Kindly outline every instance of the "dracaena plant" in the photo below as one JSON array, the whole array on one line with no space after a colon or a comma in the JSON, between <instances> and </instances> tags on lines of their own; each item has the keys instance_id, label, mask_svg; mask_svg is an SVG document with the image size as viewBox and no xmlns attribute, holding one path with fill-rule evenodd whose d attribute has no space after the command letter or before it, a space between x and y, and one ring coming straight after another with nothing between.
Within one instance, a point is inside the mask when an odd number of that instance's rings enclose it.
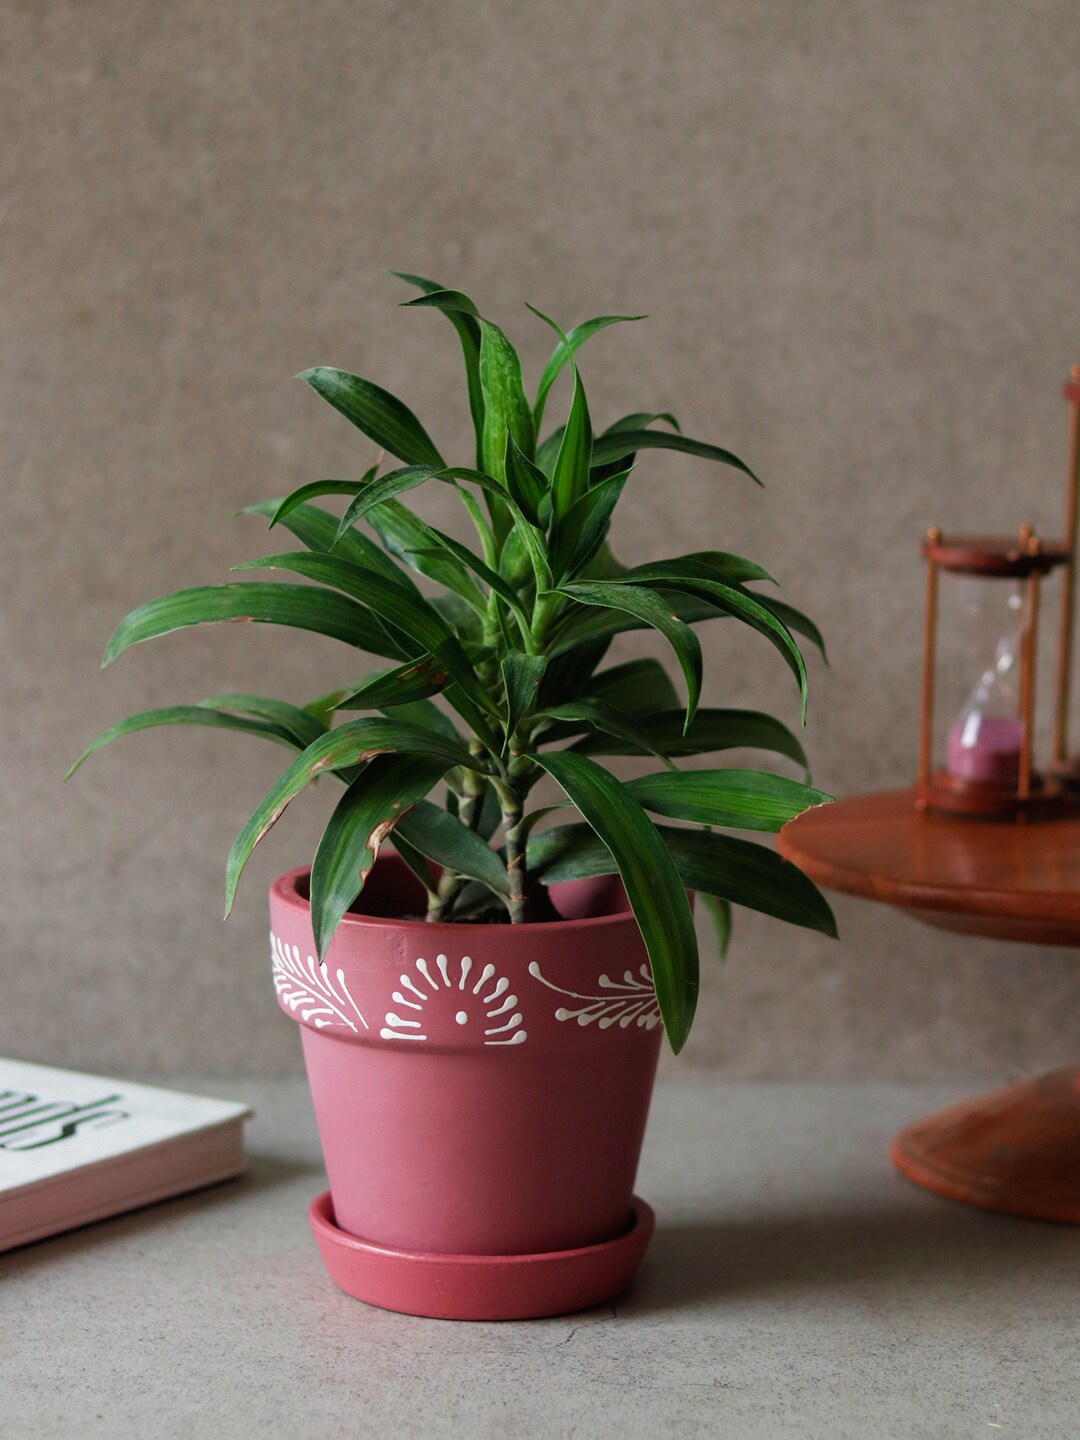
<instances>
[{"instance_id":1,"label":"dracaena plant","mask_svg":"<svg viewBox=\"0 0 1080 1440\"><path fill-rule=\"evenodd\" d=\"M264 556L238 569L286 571L307 583L251 581L184 590L149 602L125 617L108 643L104 664L135 644L192 624L240 619L306 629L388 662L362 680L349 659L347 688L305 706L243 693L133 715L103 733L77 762L119 735L162 724L189 723L247 731L297 752L240 832L227 861L227 914L245 861L291 800L317 776L330 773L345 787L314 854L310 883L311 919L319 957L361 889L387 836L424 888L429 921L557 920L547 887L561 880L618 873L647 947L665 1031L677 1051L689 1032L698 990L698 953L688 891L705 898L726 944L732 902L833 935L830 908L808 879L769 848L716 830L774 831L805 808L830 798L793 779L747 768L681 769L683 758L748 746L806 765L803 748L789 727L761 712L700 706L702 652L695 625L726 616L758 631L792 671L805 704L806 671L793 631L822 645L810 620L760 587L771 580L759 564L713 549L625 568L607 545L613 513L641 452L662 449L697 456L755 480L747 465L725 449L684 436L672 415L636 411L595 432L575 354L588 337L628 316L599 316L564 333L547 318L557 340L530 405L516 349L465 295L414 276L401 276L423 293L409 304L443 312L460 341L475 439L474 465L450 464L411 409L373 382L333 368L308 369L300 378L398 464L382 473L382 458L357 480L315 480L285 497L250 507L307 548ZM417 518L400 497L431 482L451 488L476 531L470 546ZM604 666L615 634L646 626L663 635L681 670L681 694L654 658ZM570 823L535 824L559 806L530 804L535 785L546 775L559 787ZM570 392L567 419L541 436L551 388L564 371ZM645 756L648 773L622 781L598 757ZM341 519L317 502L328 496L348 497Z\"/></svg>"}]
</instances>

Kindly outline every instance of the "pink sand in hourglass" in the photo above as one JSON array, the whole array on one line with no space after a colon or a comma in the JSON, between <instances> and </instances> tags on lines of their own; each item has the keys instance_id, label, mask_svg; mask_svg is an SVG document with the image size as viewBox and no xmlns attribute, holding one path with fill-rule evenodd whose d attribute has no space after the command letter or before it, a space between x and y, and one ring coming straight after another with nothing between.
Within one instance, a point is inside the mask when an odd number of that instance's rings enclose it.
<instances>
[{"instance_id":1,"label":"pink sand in hourglass","mask_svg":"<svg viewBox=\"0 0 1080 1440\"><path fill-rule=\"evenodd\" d=\"M1023 730L1020 720L1009 717L983 717L975 730L974 743L964 744L966 723L963 719L954 724L949 732L947 748L947 770L955 779L1012 786L1018 782Z\"/></svg>"}]
</instances>

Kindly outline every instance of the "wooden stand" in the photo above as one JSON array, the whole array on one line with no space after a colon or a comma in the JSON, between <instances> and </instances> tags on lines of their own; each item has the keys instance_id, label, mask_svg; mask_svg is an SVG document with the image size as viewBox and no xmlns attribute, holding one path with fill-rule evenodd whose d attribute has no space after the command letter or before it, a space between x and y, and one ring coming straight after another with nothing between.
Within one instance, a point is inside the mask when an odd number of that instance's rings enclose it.
<instances>
[{"instance_id":1,"label":"wooden stand","mask_svg":"<svg viewBox=\"0 0 1080 1440\"><path fill-rule=\"evenodd\" d=\"M806 812L786 826L779 838L779 851L824 887L890 904L929 924L977 936L1080 947L1080 814L1075 810L1046 820L1004 825L917 810L913 788L856 797ZM1069 1068L954 1105L909 1125L894 1138L891 1153L895 1165L913 1181L943 1196L993 1210L1035 1218L1080 1223L1080 1072Z\"/></svg>"},{"instance_id":2,"label":"wooden stand","mask_svg":"<svg viewBox=\"0 0 1080 1440\"><path fill-rule=\"evenodd\" d=\"M945 1197L984 1208L1028 1217L1080 1224L1080 1073L1069 1067L954 1105L909 1125L894 1138L890 1152L894 1165L911 1180Z\"/></svg>"}]
</instances>

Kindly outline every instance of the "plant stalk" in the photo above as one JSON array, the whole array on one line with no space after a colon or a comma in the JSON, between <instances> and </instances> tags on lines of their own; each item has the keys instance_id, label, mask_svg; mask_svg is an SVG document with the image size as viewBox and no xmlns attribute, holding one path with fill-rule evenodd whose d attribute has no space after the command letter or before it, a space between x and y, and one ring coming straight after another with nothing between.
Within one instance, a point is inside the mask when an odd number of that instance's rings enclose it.
<instances>
[{"instance_id":1,"label":"plant stalk","mask_svg":"<svg viewBox=\"0 0 1080 1440\"><path fill-rule=\"evenodd\" d=\"M466 877L455 871L444 869L440 877L436 893L431 897L425 918L428 923L436 923L444 920L466 882ZM464 773L464 785L465 793L459 804L458 815L463 824L474 830L480 819L485 784L472 770ZM475 739L470 741L470 751L475 755L481 754L483 747Z\"/></svg>"},{"instance_id":2,"label":"plant stalk","mask_svg":"<svg viewBox=\"0 0 1080 1440\"><path fill-rule=\"evenodd\" d=\"M507 903L511 924L529 923L532 918L525 853L525 836L522 829L524 815L522 799L517 790L511 790L513 801L508 809L504 800L504 828L507 871L509 876L510 894Z\"/></svg>"}]
</instances>

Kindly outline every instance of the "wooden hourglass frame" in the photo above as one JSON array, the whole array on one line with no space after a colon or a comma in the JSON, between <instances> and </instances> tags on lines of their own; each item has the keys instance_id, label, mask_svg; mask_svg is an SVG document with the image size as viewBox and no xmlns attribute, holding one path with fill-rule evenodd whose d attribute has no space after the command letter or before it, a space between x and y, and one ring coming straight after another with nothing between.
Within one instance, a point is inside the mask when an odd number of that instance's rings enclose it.
<instances>
[{"instance_id":1,"label":"wooden hourglass frame","mask_svg":"<svg viewBox=\"0 0 1080 1440\"><path fill-rule=\"evenodd\" d=\"M1063 396L1070 409L1070 432L1066 478L1065 543L1068 548L1068 558L1063 572L1056 693L1051 766L1053 774L1071 790L1080 790L1080 757L1069 755L1068 739L1075 629L1076 573L1077 546L1080 541L1080 365L1074 365L1063 389Z\"/></svg>"},{"instance_id":2,"label":"wooden hourglass frame","mask_svg":"<svg viewBox=\"0 0 1080 1440\"><path fill-rule=\"evenodd\" d=\"M1055 779L1041 777L1033 764L1037 642L1041 581L1052 570L1067 563L1070 553L1064 545L1042 543L1029 525L1023 525L1017 539L968 536L946 538L937 527L929 529L921 550L927 564L923 678L915 807L994 820L1014 820L1061 809L1064 791ZM1009 724L1016 734L1012 749L986 755L986 762L997 762L996 769L981 775L966 774L949 763L942 769L933 768L933 751L939 584L942 572L989 584L998 583L1023 587L1023 613L1019 637L1018 714Z\"/></svg>"}]
</instances>

